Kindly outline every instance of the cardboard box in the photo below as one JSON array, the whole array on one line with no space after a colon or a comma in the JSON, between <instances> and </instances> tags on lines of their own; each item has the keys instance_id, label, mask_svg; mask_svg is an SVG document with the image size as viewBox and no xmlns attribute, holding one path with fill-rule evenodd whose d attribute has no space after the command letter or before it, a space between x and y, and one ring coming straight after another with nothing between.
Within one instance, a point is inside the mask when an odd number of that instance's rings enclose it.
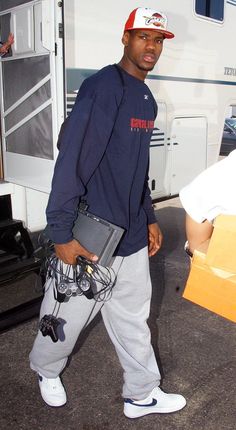
<instances>
[{"instance_id":1,"label":"cardboard box","mask_svg":"<svg viewBox=\"0 0 236 430\"><path fill-rule=\"evenodd\" d=\"M214 230L211 240L203 244L199 249L194 252L190 272L184 292L183 297L236 323L236 259L235 255L236 235L236 216L223 215L218 217L214 225Z\"/></svg>"},{"instance_id":2,"label":"cardboard box","mask_svg":"<svg viewBox=\"0 0 236 430\"><path fill-rule=\"evenodd\" d=\"M206 262L209 266L216 267L221 269L232 273L236 273L236 215L221 215L216 218L214 224L214 229L209 245L206 258Z\"/></svg>"}]
</instances>

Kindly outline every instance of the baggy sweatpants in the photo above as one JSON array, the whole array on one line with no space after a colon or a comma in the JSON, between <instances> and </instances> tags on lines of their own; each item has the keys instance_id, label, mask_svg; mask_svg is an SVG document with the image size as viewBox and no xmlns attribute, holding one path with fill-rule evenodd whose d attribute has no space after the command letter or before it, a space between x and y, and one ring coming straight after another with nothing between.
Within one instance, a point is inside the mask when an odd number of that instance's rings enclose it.
<instances>
[{"instance_id":1,"label":"baggy sweatpants","mask_svg":"<svg viewBox=\"0 0 236 430\"><path fill-rule=\"evenodd\" d=\"M56 378L63 370L81 331L93 318L101 310L102 317L109 336L116 350L120 362L124 372L123 397L133 398L140 400L148 396L154 387L160 385L160 374L151 343L150 331L147 322L150 310L151 290L151 283L149 266L148 249L146 247L136 253L126 257L116 257L112 267L117 276L116 283L112 291L112 296L107 302L96 302L92 299L88 299L83 295L70 298L68 302L61 304L57 318L65 320L64 329L65 338L54 343L49 336L44 337L39 330L30 355L30 365L33 370L48 378ZM51 314L56 303L53 292L53 280L49 279L45 286L45 293L40 312L40 318L46 314Z\"/></svg>"}]
</instances>

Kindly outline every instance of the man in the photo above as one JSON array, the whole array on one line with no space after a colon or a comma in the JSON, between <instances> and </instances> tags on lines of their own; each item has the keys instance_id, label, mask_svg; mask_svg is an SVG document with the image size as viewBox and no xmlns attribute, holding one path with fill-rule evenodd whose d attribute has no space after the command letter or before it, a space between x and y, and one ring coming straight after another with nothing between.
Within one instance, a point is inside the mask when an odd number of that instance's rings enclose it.
<instances>
[{"instance_id":1,"label":"man","mask_svg":"<svg viewBox=\"0 0 236 430\"><path fill-rule=\"evenodd\" d=\"M233 150L228 156L209 167L201 173L189 184L181 190L180 195L181 202L186 212L186 233L188 241L186 251L191 255L196 248L211 237L213 230L213 222L216 217L221 214L236 215L236 201L234 191L236 176L236 150Z\"/></svg>"},{"instance_id":2,"label":"man","mask_svg":"<svg viewBox=\"0 0 236 430\"><path fill-rule=\"evenodd\" d=\"M151 286L148 256L154 256L161 246L162 235L155 218L148 186L148 173L149 145L157 109L154 99L144 80L148 72L153 69L162 51L164 39L175 37L167 29L167 20L164 14L145 8L137 8L130 15L126 23L122 41L124 48L124 54L118 66L107 66L85 81L81 87L75 105L60 134L59 142L60 152L56 163L51 193L47 209L47 217L57 257L66 264L71 265L75 264L78 255L96 263L98 258L91 250L87 250L72 238L72 229L76 216L78 204L85 196L90 212L126 230L115 252L115 258L112 268L116 274L116 280L111 297L108 301L95 304L84 296L71 297L69 302L60 304L59 316L65 320L65 341L53 343L50 338L45 337L39 332L30 356L32 369L39 373L39 384L42 396L46 403L52 406L60 406L66 403L66 393L59 377L74 346L80 332L87 323L100 309L108 333L114 345L124 372L123 396L124 400L124 414L131 419L152 413L167 413L182 409L186 403L184 396L164 393L159 387L160 375L150 340L150 333L147 323L150 308ZM41 314L52 312L55 301L51 286L46 288Z\"/></svg>"}]
</instances>

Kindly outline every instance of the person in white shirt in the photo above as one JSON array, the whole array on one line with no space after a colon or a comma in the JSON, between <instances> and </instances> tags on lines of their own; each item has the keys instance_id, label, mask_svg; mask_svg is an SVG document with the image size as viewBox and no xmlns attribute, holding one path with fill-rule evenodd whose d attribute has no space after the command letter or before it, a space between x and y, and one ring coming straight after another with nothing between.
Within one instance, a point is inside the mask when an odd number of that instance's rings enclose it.
<instances>
[{"instance_id":1,"label":"person in white shirt","mask_svg":"<svg viewBox=\"0 0 236 430\"><path fill-rule=\"evenodd\" d=\"M232 215L236 214L236 197L235 193L236 175L236 149L226 157L205 170L200 174L188 185L181 190L179 195L182 205L186 212L186 234L188 243L187 250L191 254L201 243L210 238L213 230L213 222L216 217L221 214L227 214Z\"/></svg>"}]
</instances>

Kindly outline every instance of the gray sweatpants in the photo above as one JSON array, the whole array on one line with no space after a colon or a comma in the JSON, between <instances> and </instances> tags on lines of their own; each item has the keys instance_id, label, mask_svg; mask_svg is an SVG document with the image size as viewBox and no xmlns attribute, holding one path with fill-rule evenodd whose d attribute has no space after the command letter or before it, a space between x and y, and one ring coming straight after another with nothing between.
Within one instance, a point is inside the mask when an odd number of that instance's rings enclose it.
<instances>
[{"instance_id":1,"label":"gray sweatpants","mask_svg":"<svg viewBox=\"0 0 236 430\"><path fill-rule=\"evenodd\" d=\"M49 336L43 337L39 330L30 355L31 368L47 378L56 378L62 371L66 364L68 357L71 353L81 331L93 318L101 310L102 317L109 336L114 345L124 373L123 397L129 397L137 399L142 399L148 396L152 389L160 383L160 375L150 340L150 332L147 322L150 310L151 286L148 252L146 247L138 252L127 257L116 257L112 267L117 275L116 283L113 289L111 298L105 303L99 302L95 304L93 299L87 299L84 295L73 297L66 303L61 304L58 317L65 320L64 328L65 338L54 343ZM53 292L53 281L49 279L45 287L45 294L41 308L40 317L52 313L55 305L55 300Z\"/></svg>"}]
</instances>

